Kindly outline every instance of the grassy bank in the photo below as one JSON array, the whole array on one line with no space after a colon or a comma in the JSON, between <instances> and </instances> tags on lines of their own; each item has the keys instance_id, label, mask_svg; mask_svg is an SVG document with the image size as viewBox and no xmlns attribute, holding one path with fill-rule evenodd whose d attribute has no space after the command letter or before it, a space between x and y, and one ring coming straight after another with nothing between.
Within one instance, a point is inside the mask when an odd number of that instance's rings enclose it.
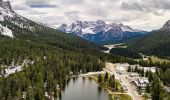
<instances>
[{"instance_id":1,"label":"grassy bank","mask_svg":"<svg viewBox=\"0 0 170 100\"><path fill-rule=\"evenodd\" d=\"M129 95L125 94L112 94L111 96L111 100L132 100L132 99Z\"/></svg>"},{"instance_id":2,"label":"grassy bank","mask_svg":"<svg viewBox=\"0 0 170 100\"><path fill-rule=\"evenodd\" d=\"M115 91L112 90L112 89L107 82L103 82L99 83L98 80L98 75L92 75L94 76L90 76L89 78L95 81L97 82L95 83L97 83L103 88L108 91L108 92L110 96L111 100L118 100L116 99L123 100L132 100L132 98L128 95L122 92L125 92L123 91L123 87L121 85L118 80L115 80L117 86L117 90ZM104 74L102 74L103 79L104 78Z\"/></svg>"}]
</instances>

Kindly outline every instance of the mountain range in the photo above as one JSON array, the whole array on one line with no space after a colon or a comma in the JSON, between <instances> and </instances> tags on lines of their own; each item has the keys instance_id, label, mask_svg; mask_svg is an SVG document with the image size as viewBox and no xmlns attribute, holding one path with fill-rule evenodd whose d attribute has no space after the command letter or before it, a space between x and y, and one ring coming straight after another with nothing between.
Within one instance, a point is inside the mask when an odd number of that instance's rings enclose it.
<instances>
[{"instance_id":1,"label":"mountain range","mask_svg":"<svg viewBox=\"0 0 170 100\"><path fill-rule=\"evenodd\" d=\"M66 33L70 33L84 38L93 42L98 43L118 42L120 42L128 39L131 38L137 37L142 35L146 35L148 33L145 31L134 29L131 28L131 27L124 25L120 23L107 23L101 20L97 20L99 21L90 21L92 22L84 21L77 21L71 24L72 25L63 24L58 26L57 29L58 30Z\"/></svg>"}]
</instances>

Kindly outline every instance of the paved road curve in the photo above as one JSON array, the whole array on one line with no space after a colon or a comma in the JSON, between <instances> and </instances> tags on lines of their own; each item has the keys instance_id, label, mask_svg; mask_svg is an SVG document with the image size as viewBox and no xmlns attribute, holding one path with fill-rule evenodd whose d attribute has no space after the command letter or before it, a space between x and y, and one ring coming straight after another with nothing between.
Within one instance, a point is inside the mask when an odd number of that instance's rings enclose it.
<instances>
[{"instance_id":1,"label":"paved road curve","mask_svg":"<svg viewBox=\"0 0 170 100\"><path fill-rule=\"evenodd\" d=\"M142 97L137 93L136 88L132 85L128 79L126 79L126 77L129 78L129 76L127 75L121 75L117 73L116 72L114 64L110 63L107 63L106 65L106 69L105 70L110 74L114 74L116 79L118 79L122 81L121 83L122 87L124 84L127 88L128 89L127 94L131 96L133 100L142 100Z\"/></svg>"}]
</instances>

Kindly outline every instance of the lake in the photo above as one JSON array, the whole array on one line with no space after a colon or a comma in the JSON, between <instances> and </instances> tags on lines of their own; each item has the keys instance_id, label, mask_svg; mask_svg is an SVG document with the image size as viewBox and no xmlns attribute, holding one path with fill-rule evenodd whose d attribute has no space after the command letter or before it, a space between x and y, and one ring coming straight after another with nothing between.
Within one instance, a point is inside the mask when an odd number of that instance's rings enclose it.
<instances>
[{"instance_id":1,"label":"lake","mask_svg":"<svg viewBox=\"0 0 170 100\"><path fill-rule=\"evenodd\" d=\"M80 78L73 78L67 81L67 83L64 89L61 94L60 99L57 100L110 100L109 97L109 96L108 92L101 88L95 81L91 80L88 78L78 77Z\"/></svg>"}]
</instances>

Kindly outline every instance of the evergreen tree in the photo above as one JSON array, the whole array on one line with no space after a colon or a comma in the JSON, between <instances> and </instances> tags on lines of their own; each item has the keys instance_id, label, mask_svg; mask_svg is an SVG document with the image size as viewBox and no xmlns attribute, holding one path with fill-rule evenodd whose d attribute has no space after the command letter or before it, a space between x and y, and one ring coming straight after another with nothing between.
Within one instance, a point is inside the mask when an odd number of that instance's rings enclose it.
<instances>
[{"instance_id":1,"label":"evergreen tree","mask_svg":"<svg viewBox=\"0 0 170 100\"><path fill-rule=\"evenodd\" d=\"M35 100L34 97L34 91L32 87L29 87L28 91L26 93L26 100Z\"/></svg>"},{"instance_id":2,"label":"evergreen tree","mask_svg":"<svg viewBox=\"0 0 170 100\"><path fill-rule=\"evenodd\" d=\"M128 66L128 72L131 72L132 70L131 66Z\"/></svg>"},{"instance_id":3,"label":"evergreen tree","mask_svg":"<svg viewBox=\"0 0 170 100\"><path fill-rule=\"evenodd\" d=\"M22 93L20 89L16 92L16 94L17 100L21 100L23 96L22 97Z\"/></svg>"},{"instance_id":4,"label":"evergreen tree","mask_svg":"<svg viewBox=\"0 0 170 100\"><path fill-rule=\"evenodd\" d=\"M151 88L149 84L147 84L146 88L146 92L149 93L151 92Z\"/></svg>"},{"instance_id":5,"label":"evergreen tree","mask_svg":"<svg viewBox=\"0 0 170 100\"><path fill-rule=\"evenodd\" d=\"M164 80L165 80L164 84L165 82L167 86L168 85L170 84L170 69L167 69L164 75L165 76Z\"/></svg>"},{"instance_id":6,"label":"evergreen tree","mask_svg":"<svg viewBox=\"0 0 170 100\"><path fill-rule=\"evenodd\" d=\"M141 76L144 77L145 71L144 73L144 69L141 69Z\"/></svg>"},{"instance_id":7,"label":"evergreen tree","mask_svg":"<svg viewBox=\"0 0 170 100\"><path fill-rule=\"evenodd\" d=\"M154 79L152 83L152 100L160 100L161 97L162 99L161 95L162 87L161 87L159 78L156 74L154 77Z\"/></svg>"},{"instance_id":8,"label":"evergreen tree","mask_svg":"<svg viewBox=\"0 0 170 100\"><path fill-rule=\"evenodd\" d=\"M98 77L98 81L99 83L103 82L103 79L101 74L99 74Z\"/></svg>"},{"instance_id":9,"label":"evergreen tree","mask_svg":"<svg viewBox=\"0 0 170 100\"><path fill-rule=\"evenodd\" d=\"M109 77L108 73L106 71L104 78L104 82L107 82Z\"/></svg>"}]
</instances>

